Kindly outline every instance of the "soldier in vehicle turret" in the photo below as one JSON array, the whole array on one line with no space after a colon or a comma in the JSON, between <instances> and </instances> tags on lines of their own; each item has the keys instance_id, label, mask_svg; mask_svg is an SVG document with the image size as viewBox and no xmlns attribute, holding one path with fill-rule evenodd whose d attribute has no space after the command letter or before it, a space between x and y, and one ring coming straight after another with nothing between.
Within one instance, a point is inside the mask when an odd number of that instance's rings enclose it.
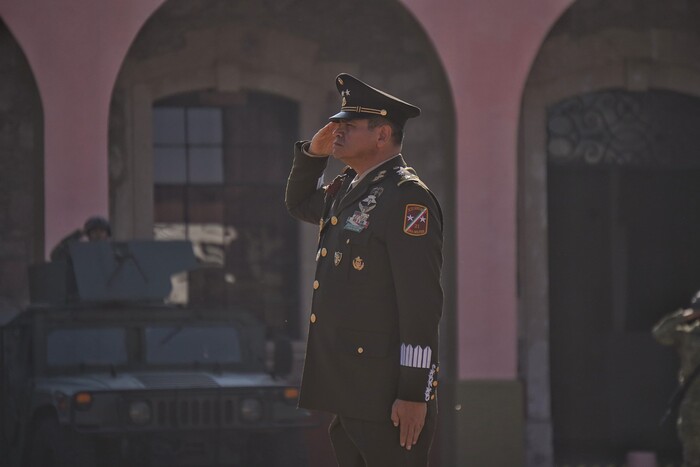
<instances>
[{"instance_id":1,"label":"soldier in vehicle turret","mask_svg":"<svg viewBox=\"0 0 700 467\"><path fill-rule=\"evenodd\" d=\"M51 251L50 258L53 261L64 260L68 258L69 254L68 245L73 242L86 240L90 241L107 240L111 238L111 225L106 219L100 216L92 216L86 220L82 229L77 229L62 239Z\"/></svg>"}]
</instances>

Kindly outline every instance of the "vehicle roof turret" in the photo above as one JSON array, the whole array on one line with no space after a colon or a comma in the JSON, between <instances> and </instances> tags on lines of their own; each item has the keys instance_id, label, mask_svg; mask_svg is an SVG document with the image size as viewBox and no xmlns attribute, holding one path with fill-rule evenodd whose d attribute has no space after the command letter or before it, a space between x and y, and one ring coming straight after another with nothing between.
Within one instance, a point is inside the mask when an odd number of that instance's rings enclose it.
<instances>
[{"instance_id":1,"label":"vehicle roof turret","mask_svg":"<svg viewBox=\"0 0 700 467\"><path fill-rule=\"evenodd\" d=\"M65 260L55 261L31 266L29 271L30 293L31 304L103 303L108 302L153 302L162 303L172 290L171 275L196 268L198 264L190 241L171 241L133 240L124 242L110 241L74 242L69 245L69 257Z\"/></svg>"}]
</instances>

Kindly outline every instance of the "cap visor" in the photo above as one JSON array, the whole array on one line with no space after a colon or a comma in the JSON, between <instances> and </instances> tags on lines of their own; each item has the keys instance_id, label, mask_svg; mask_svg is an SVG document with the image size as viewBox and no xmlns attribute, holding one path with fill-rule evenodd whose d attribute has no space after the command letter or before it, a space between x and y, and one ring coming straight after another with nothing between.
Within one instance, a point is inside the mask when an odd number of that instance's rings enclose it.
<instances>
[{"instance_id":1,"label":"cap visor","mask_svg":"<svg viewBox=\"0 0 700 467\"><path fill-rule=\"evenodd\" d=\"M342 111L328 118L331 121L348 120L355 119L368 118L373 115L356 112Z\"/></svg>"}]
</instances>

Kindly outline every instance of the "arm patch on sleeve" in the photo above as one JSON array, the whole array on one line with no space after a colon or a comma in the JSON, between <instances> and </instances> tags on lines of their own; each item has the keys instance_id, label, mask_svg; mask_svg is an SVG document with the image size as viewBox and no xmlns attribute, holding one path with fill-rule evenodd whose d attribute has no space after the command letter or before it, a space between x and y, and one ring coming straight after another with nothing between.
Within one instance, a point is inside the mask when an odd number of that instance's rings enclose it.
<instances>
[{"instance_id":1,"label":"arm patch on sleeve","mask_svg":"<svg viewBox=\"0 0 700 467\"><path fill-rule=\"evenodd\" d=\"M413 236L425 236L428 232L428 209L426 206L415 204L407 204L405 208L403 231L407 234Z\"/></svg>"}]
</instances>

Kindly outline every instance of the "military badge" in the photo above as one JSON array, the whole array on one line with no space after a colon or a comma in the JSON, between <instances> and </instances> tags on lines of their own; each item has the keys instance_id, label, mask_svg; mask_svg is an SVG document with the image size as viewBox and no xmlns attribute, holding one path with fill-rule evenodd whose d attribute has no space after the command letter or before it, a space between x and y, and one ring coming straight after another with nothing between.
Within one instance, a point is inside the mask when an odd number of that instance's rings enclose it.
<instances>
[{"instance_id":1,"label":"military badge","mask_svg":"<svg viewBox=\"0 0 700 467\"><path fill-rule=\"evenodd\" d=\"M381 170L371 181L371 182L375 182L380 180L384 178L386 174L387 171L385 170Z\"/></svg>"},{"instance_id":2,"label":"military badge","mask_svg":"<svg viewBox=\"0 0 700 467\"><path fill-rule=\"evenodd\" d=\"M403 231L407 234L413 236L422 236L427 234L428 230L428 208L424 206L415 204L406 204Z\"/></svg>"},{"instance_id":3,"label":"military badge","mask_svg":"<svg viewBox=\"0 0 700 467\"><path fill-rule=\"evenodd\" d=\"M373 197L377 198L383 193L384 189L385 188L379 187L375 187L370 190L370 195L375 196Z\"/></svg>"},{"instance_id":4,"label":"military badge","mask_svg":"<svg viewBox=\"0 0 700 467\"><path fill-rule=\"evenodd\" d=\"M339 265L342 259L342 255L343 256L341 252L335 252L334 257L334 265L337 266Z\"/></svg>"},{"instance_id":5,"label":"military badge","mask_svg":"<svg viewBox=\"0 0 700 467\"><path fill-rule=\"evenodd\" d=\"M359 256L354 259L353 260L353 266L356 270L360 271L364 268L365 264L363 259Z\"/></svg>"},{"instance_id":6,"label":"military badge","mask_svg":"<svg viewBox=\"0 0 700 467\"><path fill-rule=\"evenodd\" d=\"M367 228L369 224L368 220L369 218L369 214L360 211L356 211L353 215L347 218L344 230L349 230L358 233Z\"/></svg>"},{"instance_id":7,"label":"military badge","mask_svg":"<svg viewBox=\"0 0 700 467\"><path fill-rule=\"evenodd\" d=\"M376 196L370 194L359 203L359 208L362 213L367 213L376 207Z\"/></svg>"}]
</instances>

